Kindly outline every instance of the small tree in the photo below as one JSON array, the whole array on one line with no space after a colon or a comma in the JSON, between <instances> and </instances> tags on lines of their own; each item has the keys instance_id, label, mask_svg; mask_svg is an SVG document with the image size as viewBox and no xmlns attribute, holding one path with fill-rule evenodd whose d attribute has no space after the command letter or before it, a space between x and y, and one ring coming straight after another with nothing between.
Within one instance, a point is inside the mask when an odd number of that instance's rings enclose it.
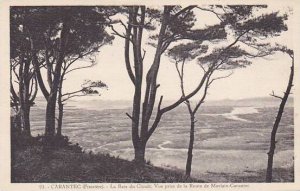
<instances>
[{"instance_id":1,"label":"small tree","mask_svg":"<svg viewBox=\"0 0 300 191\"><path fill-rule=\"evenodd\" d=\"M276 95L275 96L274 90L271 95L272 96L281 100L281 101L274 124L272 129L270 142L270 146L268 154L268 159L266 177L266 182L272 182L273 161L276 145L276 135L282 116L284 111L285 105L291 92L292 86L293 86L294 70L294 55L293 50L289 49L285 47L280 46L274 49L277 51L280 51L284 53L288 54L291 59L292 64L290 69L290 73L288 83L285 91L283 97Z\"/></svg>"}]
</instances>

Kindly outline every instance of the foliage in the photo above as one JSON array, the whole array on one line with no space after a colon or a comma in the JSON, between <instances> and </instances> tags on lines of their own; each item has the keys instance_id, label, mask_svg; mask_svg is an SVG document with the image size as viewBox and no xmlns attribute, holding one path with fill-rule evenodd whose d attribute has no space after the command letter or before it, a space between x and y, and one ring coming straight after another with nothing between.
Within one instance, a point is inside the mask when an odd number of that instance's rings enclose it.
<instances>
[{"instance_id":1,"label":"foliage","mask_svg":"<svg viewBox=\"0 0 300 191\"><path fill-rule=\"evenodd\" d=\"M227 49L221 48L214 49L210 54L200 57L198 59L199 64L203 64L213 65L219 62L220 61L222 62L222 66L218 68L221 69L232 69L241 67L245 67L251 64L251 61L247 59L247 55L249 55L249 53L242 49L238 46L234 46Z\"/></svg>"},{"instance_id":2,"label":"foliage","mask_svg":"<svg viewBox=\"0 0 300 191\"><path fill-rule=\"evenodd\" d=\"M30 46L29 37L33 40L37 50L53 49L55 52L59 51L59 37L62 27L62 23L67 21L70 26L70 34L68 38L68 44L66 52L68 56L73 54L82 55L87 49L96 48L104 42L109 42L114 38L105 32L106 14L103 8L89 7L11 7L11 18L12 28L11 39L15 39L10 49L18 50L15 47L20 44L18 39L26 39L26 42L22 44L26 47L25 48L30 50ZM19 34L23 31L23 35Z\"/></svg>"},{"instance_id":3,"label":"foliage","mask_svg":"<svg viewBox=\"0 0 300 191\"><path fill-rule=\"evenodd\" d=\"M187 61L192 60L201 55L202 54L206 53L208 49L208 46L206 45L202 45L201 42L194 42L196 43L192 43L180 44L173 47L168 50L167 55L168 56L173 60L175 60L178 62L185 60Z\"/></svg>"},{"instance_id":4,"label":"foliage","mask_svg":"<svg viewBox=\"0 0 300 191\"><path fill-rule=\"evenodd\" d=\"M81 90L83 94L87 95L90 94L99 94L98 90L96 90L100 88L104 88L108 89L108 86L103 82L101 80L97 81L86 80L82 86L82 90ZM97 89L95 89L96 87Z\"/></svg>"}]
</instances>

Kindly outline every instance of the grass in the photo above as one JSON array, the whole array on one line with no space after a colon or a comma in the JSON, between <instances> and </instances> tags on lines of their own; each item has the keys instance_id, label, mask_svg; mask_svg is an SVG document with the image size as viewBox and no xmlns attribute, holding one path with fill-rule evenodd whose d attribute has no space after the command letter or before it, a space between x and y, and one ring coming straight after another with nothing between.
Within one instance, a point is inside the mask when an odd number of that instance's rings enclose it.
<instances>
[{"instance_id":1,"label":"grass","mask_svg":"<svg viewBox=\"0 0 300 191\"><path fill-rule=\"evenodd\" d=\"M202 176L202 180L193 178L186 178L183 171L178 169L167 169L154 166L148 160L145 165L137 165L135 162L122 159L106 154L96 154L83 152L81 147L78 144L74 145L70 143L67 137L61 137L55 140L55 148L46 152L43 150L42 141L43 137L25 138L17 134L13 134L12 139L12 155L11 182L16 183L70 183L74 182L83 183L129 183L133 182L138 183L148 183L197 182L201 183L205 182L223 182L222 180L226 179L226 182L264 182L265 178L265 171L254 172L252 176L246 172L242 175L229 174L223 173L207 173ZM273 178L274 182L294 182L294 172L293 168L285 169L274 169Z\"/></svg>"},{"instance_id":2,"label":"grass","mask_svg":"<svg viewBox=\"0 0 300 191\"><path fill-rule=\"evenodd\" d=\"M125 160L105 154L98 154L82 152L79 146L69 145L57 148L46 153L44 152L41 144L36 142L34 145L32 140L30 145L18 147L14 146L12 150L12 182L17 183L31 183L35 182L42 183L51 183L58 182L62 183L81 182L97 183L106 182L141 182L145 183L150 182L162 183L167 182L202 182L201 180L191 179L192 178L186 179L183 173L173 170L169 170L153 166L149 161L144 165L138 165L134 162Z\"/></svg>"}]
</instances>

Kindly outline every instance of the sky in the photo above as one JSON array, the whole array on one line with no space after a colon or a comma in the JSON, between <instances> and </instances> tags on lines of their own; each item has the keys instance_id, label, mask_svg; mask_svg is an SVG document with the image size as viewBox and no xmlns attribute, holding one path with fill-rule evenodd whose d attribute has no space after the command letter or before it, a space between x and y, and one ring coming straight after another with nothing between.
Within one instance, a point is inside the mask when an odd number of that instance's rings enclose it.
<instances>
[{"instance_id":1,"label":"sky","mask_svg":"<svg viewBox=\"0 0 300 191\"><path fill-rule=\"evenodd\" d=\"M216 81L211 86L208 91L207 100L238 99L269 96L272 91L276 93L281 94L285 90L288 79L290 69L291 61L290 57L281 53L279 53L269 57L252 60L253 64L245 68L236 69L230 77ZM64 92L78 90L84 79L96 80L100 80L106 83L110 89L102 90L99 99L108 100L132 100L134 87L128 76L125 65L124 56L124 38L116 37L112 45L108 45L100 49L100 53L97 56L97 65L91 68L74 71L68 74L64 83ZM158 90L158 96L163 95L165 100L177 100L180 96L179 79L177 75L175 65L163 54L158 77L158 82L160 86ZM191 91L201 79L201 68L194 63L187 64L185 75L186 74L185 84L187 92ZM202 27L206 25L211 25L219 21L214 15L208 12L199 11L195 12L197 19L196 27ZM289 28L289 30L285 32L279 37L276 38L276 41L289 47L293 47L292 36L293 38L293 28ZM153 60L154 49L145 45L146 54L144 62L145 68L149 67ZM287 22L288 26L292 26L293 19L292 14ZM269 12L278 10L278 7L272 7L265 10ZM147 41L146 35L144 35L144 42ZM95 99L94 95L91 99Z\"/></svg>"}]
</instances>

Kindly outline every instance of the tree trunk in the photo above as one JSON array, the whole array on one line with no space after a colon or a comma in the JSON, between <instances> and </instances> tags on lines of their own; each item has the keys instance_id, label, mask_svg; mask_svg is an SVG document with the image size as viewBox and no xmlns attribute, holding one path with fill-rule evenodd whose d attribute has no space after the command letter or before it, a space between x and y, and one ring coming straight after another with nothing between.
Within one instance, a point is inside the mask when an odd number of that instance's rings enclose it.
<instances>
[{"instance_id":1,"label":"tree trunk","mask_svg":"<svg viewBox=\"0 0 300 191\"><path fill-rule=\"evenodd\" d=\"M29 68L30 62L22 57L25 55L22 55L22 56L19 67L19 96L20 108L20 112L21 128L24 135L29 137L31 136L30 129L30 119L29 114L30 110L29 97L29 84L31 79L29 77Z\"/></svg>"},{"instance_id":2,"label":"tree trunk","mask_svg":"<svg viewBox=\"0 0 300 191\"><path fill-rule=\"evenodd\" d=\"M56 97L53 92L53 94L50 94L47 104L46 113L46 118L45 135L47 137L53 137L55 134L55 111L56 101Z\"/></svg>"},{"instance_id":3,"label":"tree trunk","mask_svg":"<svg viewBox=\"0 0 300 191\"><path fill-rule=\"evenodd\" d=\"M57 132L57 136L61 136L62 134L62 128L63 114L63 104L57 104L59 105L59 109L58 122Z\"/></svg>"},{"instance_id":4,"label":"tree trunk","mask_svg":"<svg viewBox=\"0 0 300 191\"><path fill-rule=\"evenodd\" d=\"M136 146L138 147L134 147L135 156L134 161L138 164L145 164L145 153L146 143L144 143L140 141L138 145Z\"/></svg>"},{"instance_id":5,"label":"tree trunk","mask_svg":"<svg viewBox=\"0 0 300 191\"><path fill-rule=\"evenodd\" d=\"M57 96L61 79L61 70L65 55L66 47L68 37L70 28L68 19L69 15L67 15L64 19L63 25L61 33L60 44L59 53L55 68L53 81L52 84L49 96L47 101L46 114L45 136L46 145L50 143L51 145L55 134L55 112L56 108Z\"/></svg>"},{"instance_id":6,"label":"tree trunk","mask_svg":"<svg viewBox=\"0 0 300 191\"><path fill-rule=\"evenodd\" d=\"M21 111L23 127L25 129L23 129L25 137L26 136L31 137L30 122L30 107L27 103L24 108Z\"/></svg>"},{"instance_id":7,"label":"tree trunk","mask_svg":"<svg viewBox=\"0 0 300 191\"><path fill-rule=\"evenodd\" d=\"M194 136L194 132L195 118L193 114L191 114L191 123L190 134L190 138L188 150L186 166L186 176L189 177L190 177L191 173L191 169L193 153Z\"/></svg>"},{"instance_id":8,"label":"tree trunk","mask_svg":"<svg viewBox=\"0 0 300 191\"><path fill-rule=\"evenodd\" d=\"M64 107L62 101L61 87L59 91L58 102L58 110L59 108L58 119L57 132L57 136L61 136L62 134L62 127L63 115L63 111Z\"/></svg>"},{"instance_id":9,"label":"tree trunk","mask_svg":"<svg viewBox=\"0 0 300 191\"><path fill-rule=\"evenodd\" d=\"M167 26L167 22L170 12L169 8L164 7L164 14L160 30L159 35L156 51L153 62L147 74L146 79L146 89L144 98L142 115L140 116L141 92L142 72L143 72L142 68L141 43L141 34L139 34L138 43L137 43L135 56L136 58L135 63L137 63L135 70L136 76L135 86L137 95L135 94L134 102L138 103L138 106L134 104L133 113L133 123L136 125L135 132L132 134L138 137L132 139L137 139L138 146L134 146L135 152L135 158L137 162L145 162L145 150L146 144L149 138L149 134L148 130L149 124L155 101L156 95L156 90L158 87L156 81L160 63L160 58L162 53L163 39ZM139 122L141 116L142 120L140 125ZM140 33L144 29L140 28ZM139 133L139 128L140 130L140 136Z\"/></svg>"},{"instance_id":10,"label":"tree trunk","mask_svg":"<svg viewBox=\"0 0 300 191\"><path fill-rule=\"evenodd\" d=\"M276 118L271 134L270 144L270 148L268 154L268 160L266 178L266 182L270 183L271 181L272 183L272 176L273 162L273 158L276 146L276 135L279 125L284 109L286 103L292 87L293 85L294 67L294 60L291 69L289 80L286 91L284 94L283 98L281 98L281 102ZM293 57L292 58L293 60Z\"/></svg>"}]
</instances>

